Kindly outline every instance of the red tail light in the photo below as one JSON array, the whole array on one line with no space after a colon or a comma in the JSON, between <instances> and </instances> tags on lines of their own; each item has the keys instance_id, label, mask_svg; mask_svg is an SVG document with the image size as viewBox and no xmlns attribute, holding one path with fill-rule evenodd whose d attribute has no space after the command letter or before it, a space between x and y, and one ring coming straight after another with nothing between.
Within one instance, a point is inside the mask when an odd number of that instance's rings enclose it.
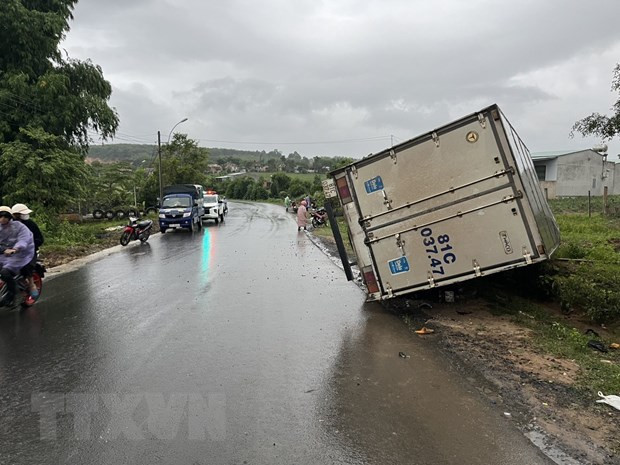
<instances>
[{"instance_id":1,"label":"red tail light","mask_svg":"<svg viewBox=\"0 0 620 465\"><path fill-rule=\"evenodd\" d=\"M352 198L350 190L347 182L346 177L341 177L336 180L336 184L341 202L344 204L351 202Z\"/></svg>"},{"instance_id":2,"label":"red tail light","mask_svg":"<svg viewBox=\"0 0 620 465\"><path fill-rule=\"evenodd\" d=\"M374 273L371 267L365 267L362 271L365 284L369 293L373 294L379 292L379 287Z\"/></svg>"}]
</instances>

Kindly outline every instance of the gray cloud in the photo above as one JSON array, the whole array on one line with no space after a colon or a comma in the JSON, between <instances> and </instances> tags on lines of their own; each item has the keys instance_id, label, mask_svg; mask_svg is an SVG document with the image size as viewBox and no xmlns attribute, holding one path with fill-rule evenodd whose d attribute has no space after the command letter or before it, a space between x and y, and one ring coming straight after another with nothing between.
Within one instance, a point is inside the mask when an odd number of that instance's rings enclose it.
<instances>
[{"instance_id":1,"label":"gray cloud","mask_svg":"<svg viewBox=\"0 0 620 465\"><path fill-rule=\"evenodd\" d=\"M234 141L226 146L241 148L295 150L305 155L326 154L363 155L386 147L392 134L407 139L491 103L499 103L532 150L589 146L591 139L567 139L573 121L595 111L605 112L616 98L609 91L612 67L620 58L620 35L616 26L620 5L616 0L598 0L590 3L572 0L493 2L486 0L424 2L408 0L361 1L353 0L288 2L284 0L241 1L167 0L112 1L80 0L65 46L70 55L100 64L114 88L113 102L120 112L122 134L143 134L172 126L180 117L190 117L183 130L206 146L217 140ZM356 143L321 143L317 142L362 139ZM277 147L269 144L287 142Z\"/></svg>"}]
</instances>

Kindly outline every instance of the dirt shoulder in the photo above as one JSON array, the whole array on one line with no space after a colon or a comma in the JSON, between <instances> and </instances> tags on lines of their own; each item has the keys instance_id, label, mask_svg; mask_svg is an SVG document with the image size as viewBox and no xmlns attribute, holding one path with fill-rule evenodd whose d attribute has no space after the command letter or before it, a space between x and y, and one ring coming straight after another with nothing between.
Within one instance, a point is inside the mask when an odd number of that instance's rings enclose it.
<instances>
[{"instance_id":1,"label":"dirt shoulder","mask_svg":"<svg viewBox=\"0 0 620 465\"><path fill-rule=\"evenodd\" d=\"M493 315L486 309L487 303L477 299L471 301L453 304L434 304L432 310L424 310L428 318L422 323L436 331L433 335L439 338L442 349L457 359L464 374L475 372L489 382L490 386L481 390L482 394L513 418L525 434L532 439L541 437L541 445L550 450L560 449L580 463L591 464L620 464L620 412L607 405L595 403L598 397L596 392L585 392L575 384L582 368L574 360L550 355L536 347L534 331L513 321L513 317ZM417 326L415 319L406 319L413 327Z\"/></svg>"},{"instance_id":2,"label":"dirt shoulder","mask_svg":"<svg viewBox=\"0 0 620 465\"><path fill-rule=\"evenodd\" d=\"M599 398L596 391L588 390L578 383L584 369L574 358L552 355L540 347L538 332L534 329L537 321L525 311L517 311L518 315L500 315L496 313L497 304L474 296L463 298L455 303L407 299L394 299L385 305L387 309L396 313L410 326L413 337L423 337L446 353L466 380L503 414L510 417L528 437L558 463L575 464L620 464L620 412L607 405L596 403ZM592 325L582 321L566 321L567 317L558 312L552 316L583 334ZM337 257L337 250L332 238L312 237L325 252ZM600 354L600 364L618 364L618 354ZM412 331L424 327L432 329L434 333L421 336ZM606 329L593 326L602 337L614 337ZM620 394L615 392L605 392L605 394Z\"/></svg>"}]
</instances>

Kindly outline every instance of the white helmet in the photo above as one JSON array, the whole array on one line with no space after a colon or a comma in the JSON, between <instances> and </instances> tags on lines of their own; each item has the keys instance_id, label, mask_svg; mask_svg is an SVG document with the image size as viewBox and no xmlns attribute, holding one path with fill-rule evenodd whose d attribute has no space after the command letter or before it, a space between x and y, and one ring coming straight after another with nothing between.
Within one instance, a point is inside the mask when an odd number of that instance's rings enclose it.
<instances>
[{"instance_id":1,"label":"white helmet","mask_svg":"<svg viewBox=\"0 0 620 465\"><path fill-rule=\"evenodd\" d=\"M6 206L0 206L0 217L3 217L12 218L12 212L10 207Z\"/></svg>"},{"instance_id":2,"label":"white helmet","mask_svg":"<svg viewBox=\"0 0 620 465\"><path fill-rule=\"evenodd\" d=\"M32 209L31 211L25 204L18 203L13 206L11 210L10 210L12 214L21 214L23 215L32 213Z\"/></svg>"}]
</instances>

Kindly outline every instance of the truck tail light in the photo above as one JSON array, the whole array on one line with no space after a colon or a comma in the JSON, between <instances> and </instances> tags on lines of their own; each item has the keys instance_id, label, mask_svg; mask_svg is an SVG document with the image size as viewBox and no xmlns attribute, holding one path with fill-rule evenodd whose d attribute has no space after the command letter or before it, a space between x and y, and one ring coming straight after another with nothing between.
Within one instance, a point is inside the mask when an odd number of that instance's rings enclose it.
<instances>
[{"instance_id":1,"label":"truck tail light","mask_svg":"<svg viewBox=\"0 0 620 465\"><path fill-rule=\"evenodd\" d=\"M347 182L346 177L341 177L336 180L336 184L341 202L344 204L351 202L352 198L349 187Z\"/></svg>"},{"instance_id":2,"label":"truck tail light","mask_svg":"<svg viewBox=\"0 0 620 465\"><path fill-rule=\"evenodd\" d=\"M365 283L369 294L379 293L379 287L374 273L372 267L369 266L362 269L363 277Z\"/></svg>"}]
</instances>

